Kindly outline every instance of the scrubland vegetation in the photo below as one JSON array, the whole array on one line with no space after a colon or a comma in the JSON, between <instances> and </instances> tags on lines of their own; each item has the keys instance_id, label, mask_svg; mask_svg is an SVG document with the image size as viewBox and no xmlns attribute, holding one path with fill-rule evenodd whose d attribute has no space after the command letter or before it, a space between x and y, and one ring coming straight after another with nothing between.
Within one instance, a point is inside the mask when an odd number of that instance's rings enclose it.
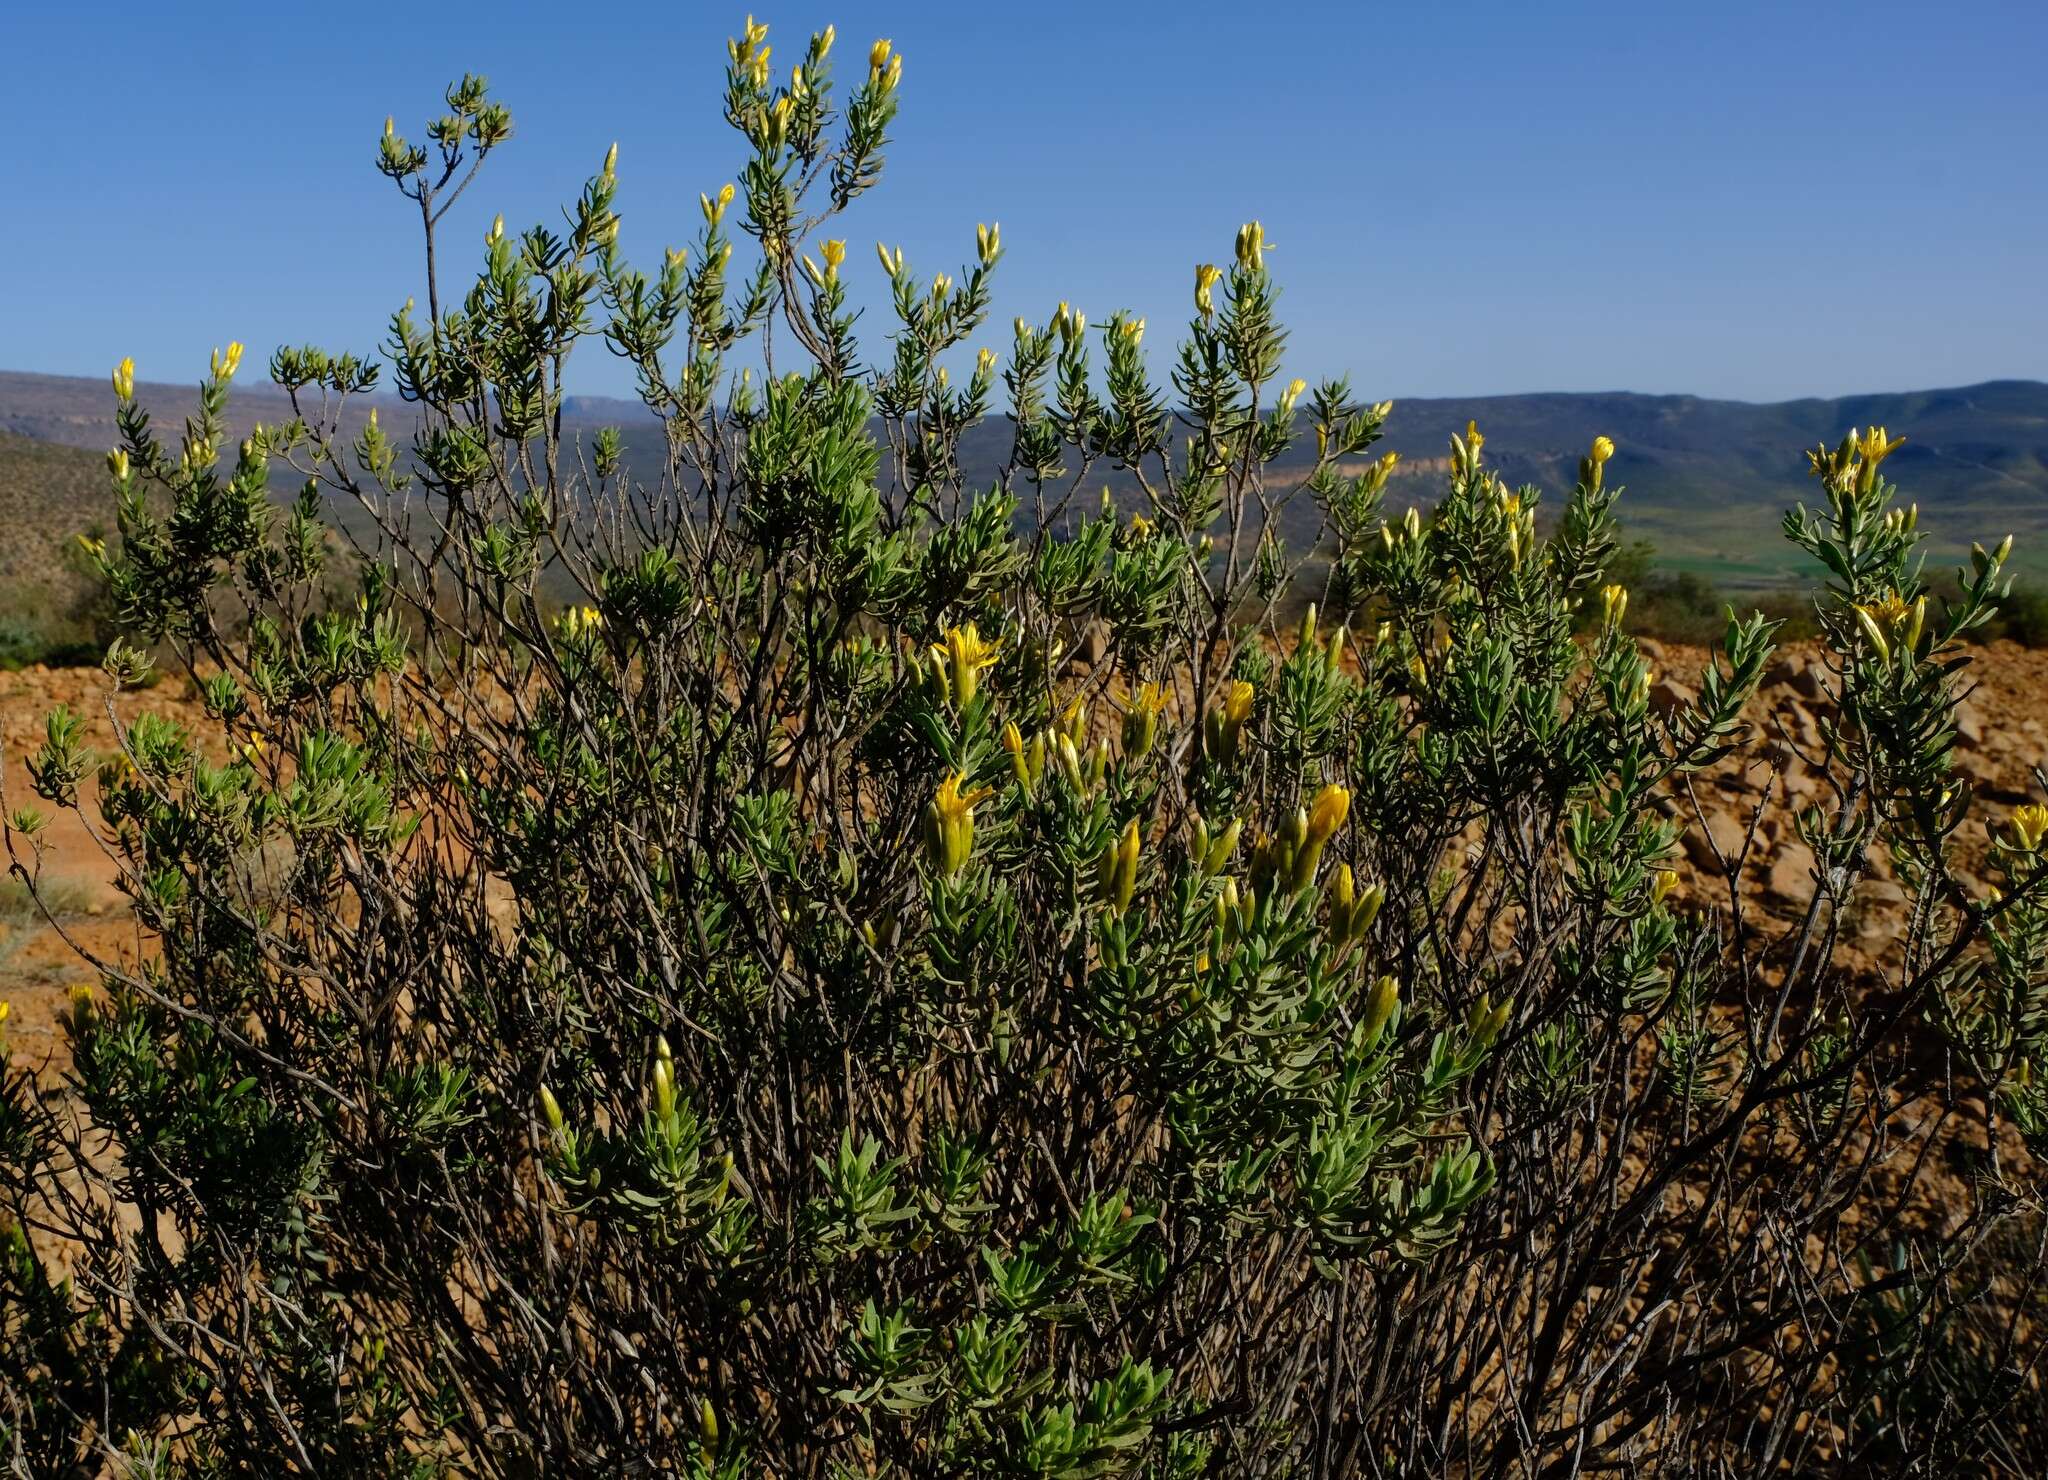
<instances>
[{"instance_id":1,"label":"scrubland vegetation","mask_svg":"<svg viewBox=\"0 0 2048 1480\"><path fill-rule=\"evenodd\" d=\"M375 158L422 222L428 278L372 356L289 347L268 366L299 415L226 443L240 347L217 351L182 434L153 424L121 365L108 537L90 548L122 637L104 659L111 687L184 669L205 723L139 716L104 748L63 708L3 805L14 876L33 900L54 811L88 808L114 856L145 948L73 997L61 1061L10 1052L0 1104L0 1454L22 1475L1330 1476L1431 1474L2000 1472L2048 1442L2038 1375L2048 807L1987 807L1956 769L1956 709L2008 581L2002 544L1929 595L1917 516L1884 475L1898 439L1868 428L1811 454L1814 495L1782 532L1830 577L1801 615L1816 640L1798 801L1766 790L1813 858L1791 933L1762 928L1737 867L1699 862L1700 778L1760 745L1741 713L1773 662L1776 620L1720 613L1705 669L1668 690L1639 651L1605 437L1590 444L1555 517L1492 472L1481 427L1457 436L1433 513L1386 508L1385 406L1340 381L1286 381L1277 288L1257 221L1203 266L1163 384L1140 319L1068 305L981 348L1002 234L983 225L957 269L880 251L894 322L856 317L834 216L879 181L905 63L886 41L846 60L827 30L781 56L753 23L731 45L722 111L743 145L736 184L705 191L697 239L640 269L616 245L630 167L607 155L556 228L493 225L478 255L446 206L513 128L479 78L457 83L422 144L386 124ZM617 436L565 441L557 415L570 352L624 356L666 434L663 466L623 468ZM1851 960L1844 929L1876 868L1906 901L1897 935ZM1007 415L1014 445L994 487L961 482L963 429ZM336 435L347 399L395 383L420 427ZM351 553L322 526L330 501L353 503L379 537ZM1313 546L1279 540L1283 506L1316 511ZM1107 468L1141 491L1139 512L1097 500ZM1307 479L1267 480L1276 457L1313 445ZM1276 613L1315 559L1311 609Z\"/></svg>"}]
</instances>

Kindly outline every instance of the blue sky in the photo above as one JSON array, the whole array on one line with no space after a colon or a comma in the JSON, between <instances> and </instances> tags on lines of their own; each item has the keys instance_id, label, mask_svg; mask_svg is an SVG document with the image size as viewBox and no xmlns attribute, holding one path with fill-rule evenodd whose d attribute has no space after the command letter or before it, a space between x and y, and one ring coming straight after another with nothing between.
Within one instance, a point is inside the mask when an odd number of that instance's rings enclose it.
<instances>
[{"instance_id":1,"label":"blue sky","mask_svg":"<svg viewBox=\"0 0 2048 1480\"><path fill-rule=\"evenodd\" d=\"M880 34L906 55L902 113L884 182L846 221L852 279L871 295L880 281L871 243L885 236L926 273L967 260L977 220L1001 220L1006 248L992 322L1045 317L1065 297L1099 320L1121 307L1170 325L1186 318L1194 262L1225 259L1240 220L1265 221L1292 335L1289 370L1311 376L1347 369L1372 397L1620 389L1769 399L2048 376L2047 4L1294 4L762 4L784 62L813 27L836 21L845 68ZM260 354L282 340L374 350L388 312L421 284L416 216L369 163L386 112L417 138L450 77L484 71L519 129L447 222L458 266L499 210L514 228L557 214L617 138L626 251L649 265L696 230L696 193L733 177L743 151L717 114L725 42L745 13L691 3L558 6L54 5L29 1L0 14L0 52L16 59L0 102L10 229L0 233L0 367L98 375L129 352L145 378L192 379L214 344L239 336ZM592 341L572 379L584 393L629 393L622 366Z\"/></svg>"}]
</instances>

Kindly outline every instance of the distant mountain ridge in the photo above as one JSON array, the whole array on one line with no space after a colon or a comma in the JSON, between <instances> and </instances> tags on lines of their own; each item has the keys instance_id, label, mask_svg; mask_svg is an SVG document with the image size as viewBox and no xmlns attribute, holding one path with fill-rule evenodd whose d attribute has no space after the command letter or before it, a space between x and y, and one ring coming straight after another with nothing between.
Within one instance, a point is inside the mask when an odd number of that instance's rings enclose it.
<instances>
[{"instance_id":1,"label":"distant mountain ridge","mask_svg":"<svg viewBox=\"0 0 2048 1480\"><path fill-rule=\"evenodd\" d=\"M1920 503L1938 558L1967 550L1970 541L2018 533L2022 568L2048 574L2048 382L2005 380L1955 388L1757 403L1687 396L1607 392L1397 400L1384 445L1401 453L1406 465L1388 493L1395 509L1435 498L1447 438L1475 418L1486 435L1486 457L1511 484L1533 483L1553 495L1568 487L1580 456L1595 435L1611 436L1619 449L1608 478L1628 486L1621 511L1628 535L1651 539L1674 566L1698 569L1733 587L1759 587L1796 578L1801 570L1776 530L1781 511L1814 495L1802 451L1837 439L1850 427L1879 424L1908 439L1886 468L1910 498ZM0 431L39 442L103 451L115 441L112 395L105 380L0 371ZM637 401L578 396L565 402L564 423L581 434L614 424L626 432L628 460L657 433L652 416ZM1008 421L998 414L971 433L963 452L970 483L991 479L1009 448ZM247 376L231 402L235 428L290 415L284 395L257 376ZM145 382L137 392L166 436L173 436L192 406L191 387ZM388 428L405 425L412 412L394 396L379 395L353 404L358 417L376 403ZM1279 470L1304 471L1313 449L1304 437ZM1313 520L1287 534L1305 538Z\"/></svg>"}]
</instances>

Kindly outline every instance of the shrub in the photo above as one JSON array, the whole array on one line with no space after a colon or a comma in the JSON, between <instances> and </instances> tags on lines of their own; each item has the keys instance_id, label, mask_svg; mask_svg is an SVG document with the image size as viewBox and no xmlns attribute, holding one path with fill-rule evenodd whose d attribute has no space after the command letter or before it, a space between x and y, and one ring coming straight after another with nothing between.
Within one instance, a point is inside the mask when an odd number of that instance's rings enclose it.
<instances>
[{"instance_id":1,"label":"shrub","mask_svg":"<svg viewBox=\"0 0 2048 1480\"><path fill-rule=\"evenodd\" d=\"M877 181L903 63L878 42L838 106L826 30L782 86L753 24L730 52L724 112L747 144L738 184L702 198L702 235L647 274L619 252L615 156L586 183L563 230L490 231L474 284L442 297L446 204L512 124L472 77L418 146L386 126L377 162L422 213L428 310L394 315L385 353L419 430L341 435L340 407L381 380L371 360L295 347L269 366L302 415L226 446L238 346L216 355L179 449L163 444L119 369L118 538L101 560L123 626L188 667L205 698L204 734L142 715L103 758L61 709L29 770L46 805L98 808L151 951L72 1004L64 1084L12 1069L0 1113L0 1203L8 1215L0 1432L19 1471L182 1474L1245 1475L1857 1467L1980 1455L2015 1386L1914 1378L1973 1371L1932 1335L2032 1162L2003 1150L1937 1224L1914 1224L1938 1127L2042 1126L2042 812L1998 838L2003 896L1968 888L1954 858L1972 800L1949 766L1962 637L1992 609L2007 551L1981 556L1945 610L1923 600L1875 431L1814 455L1826 506L1787 527L1836 577L1816 616L1833 654L1824 756L1835 799L1799 822L1824 864L1804 930L1778 944L1743 909L1741 876L1682 907L1675 867L1687 779L1746 740L1739 716L1773 649L1770 622L1728 619L1696 702L1661 714L1627 624L1602 438L1547 539L1467 430L1432 514L1383 512L1382 405L1278 377L1285 340L1258 223L1204 268L1167 390L1149 373L1142 320L1061 309L965 366L1003 249L992 226L955 276L883 252L894 337L864 351L830 220ZM1832 918L1881 840L1918 901L1881 990L1836 968ZM561 437L562 365L592 337L634 366L659 446ZM1285 634L1271 614L1297 560L1269 532L1293 497L1314 500L1337 552L1322 605ZM384 533L348 601L323 602L322 508L353 499ZM999 484L962 487L958 444L1002 386L1015 437ZM1113 466L1141 480L1143 512L1088 506L1092 473ZM9 852L34 879L41 818L15 812ZM1319 451L1306 484L1264 473L1299 438ZM1913 1057L1944 1041L1959 1073L1930 1082ZM274 467L305 481L281 516L269 500ZM106 666L125 685L148 664L123 642Z\"/></svg>"}]
</instances>

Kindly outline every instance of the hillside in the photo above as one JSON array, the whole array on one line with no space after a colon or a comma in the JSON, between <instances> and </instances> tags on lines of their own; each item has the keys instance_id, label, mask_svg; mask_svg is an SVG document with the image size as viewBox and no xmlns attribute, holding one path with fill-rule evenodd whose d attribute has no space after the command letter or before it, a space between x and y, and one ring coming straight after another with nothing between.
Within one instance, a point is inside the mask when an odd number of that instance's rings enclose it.
<instances>
[{"instance_id":1,"label":"hillside","mask_svg":"<svg viewBox=\"0 0 2048 1480\"><path fill-rule=\"evenodd\" d=\"M86 451L0 431L0 588L0 668L42 653L52 645L77 642L91 635L84 607L90 593L66 550L79 533L112 525L111 499L102 457Z\"/></svg>"},{"instance_id":2,"label":"hillside","mask_svg":"<svg viewBox=\"0 0 2048 1480\"><path fill-rule=\"evenodd\" d=\"M1799 581L1805 575L1776 531L1783 510L1812 495L1802 451L1856 426L1878 423L1909 439L1887 468L1929 517L1937 560L1960 557L1972 539L2018 534L2022 571L2048 577L2048 383L2003 380L1960 388L1760 404L1686 396L1590 393L1398 400L1386 441L1407 463L1390 493L1395 508L1434 497L1447 438L1475 418L1486 431L1488 457L1510 482L1560 491L1593 435L1613 436L1619 450L1607 476L1629 489L1622 510L1629 535L1654 541L1666 567L1697 571L1732 589L1754 590ZM73 466L57 452L29 455L21 438L100 451L115 440L111 395L103 380L0 371L0 432L14 434L0 450L0 498L20 498L19 485ZM637 402L580 396L567 402L564 423L583 434L609 423L625 430L629 464L636 448L652 452L653 420ZM992 479L1008 448L1009 424L1000 416L970 434L965 449L970 484ZM236 427L290 415L282 393L253 377L234 396ZM189 408L189 387L139 384L138 395L167 434L173 434ZM75 517L63 500L27 509L30 527ZM404 426L411 413L393 398L379 397L387 427ZM1303 444L1282 471L1301 472L1309 451ZM1311 531L1300 525L1286 532L1298 542Z\"/></svg>"}]
</instances>

